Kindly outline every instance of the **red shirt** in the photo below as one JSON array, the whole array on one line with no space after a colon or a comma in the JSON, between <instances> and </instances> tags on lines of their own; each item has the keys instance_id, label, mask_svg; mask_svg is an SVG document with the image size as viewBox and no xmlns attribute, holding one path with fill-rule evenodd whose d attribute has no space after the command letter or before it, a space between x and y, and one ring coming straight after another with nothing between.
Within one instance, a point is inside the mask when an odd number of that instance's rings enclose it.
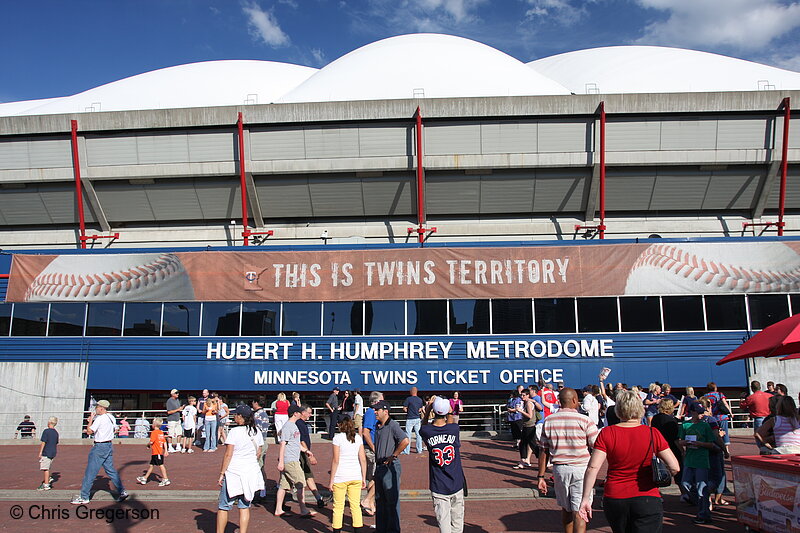
<instances>
[{"instance_id":1,"label":"red shirt","mask_svg":"<svg viewBox=\"0 0 800 533\"><path fill-rule=\"evenodd\" d=\"M668 445L660 432L644 425L633 427L622 427L614 425L601 429L593 447L607 453L608 469L604 491L604 497L619 499L647 496L660 497L659 489L653 483L651 461L653 453L651 446L651 431L653 447L658 451L668 449Z\"/></svg>"},{"instance_id":2,"label":"red shirt","mask_svg":"<svg viewBox=\"0 0 800 533\"><path fill-rule=\"evenodd\" d=\"M770 415L769 407L769 399L773 396L761 390L755 392L740 402L741 407L747 408L751 417L765 417Z\"/></svg>"},{"instance_id":3,"label":"red shirt","mask_svg":"<svg viewBox=\"0 0 800 533\"><path fill-rule=\"evenodd\" d=\"M553 391L549 389L545 389L541 394L541 398L546 402L552 405L557 404L558 400L557 395ZM543 403L543 416L546 417L552 414L552 410L547 404Z\"/></svg>"},{"instance_id":4,"label":"red shirt","mask_svg":"<svg viewBox=\"0 0 800 533\"><path fill-rule=\"evenodd\" d=\"M290 405L288 401L280 401L280 400L276 402L276 409L275 414L282 415L288 415L288 409Z\"/></svg>"}]
</instances>

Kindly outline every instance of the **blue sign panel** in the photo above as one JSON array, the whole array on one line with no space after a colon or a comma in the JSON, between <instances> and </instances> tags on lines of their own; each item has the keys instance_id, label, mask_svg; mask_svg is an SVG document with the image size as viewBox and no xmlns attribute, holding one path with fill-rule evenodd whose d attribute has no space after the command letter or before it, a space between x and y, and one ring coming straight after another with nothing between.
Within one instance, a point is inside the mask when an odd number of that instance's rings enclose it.
<instances>
[{"instance_id":1,"label":"blue sign panel","mask_svg":"<svg viewBox=\"0 0 800 533\"><path fill-rule=\"evenodd\" d=\"M647 385L653 381L668 382L675 387L704 386L710 380L724 387L744 387L747 380L743 361L716 367L715 362L741 344L745 332L669 333L463 336L344 337L247 337L137 338L109 337L9 338L3 341L4 360L49 361L82 361L88 365L88 388L112 390L203 389L249 391L274 390L321 391L336 386L366 390L404 390L413 385L425 390L504 390L538 381L561 381L577 387L596 382L603 367L612 369L608 381Z\"/></svg>"}]
</instances>

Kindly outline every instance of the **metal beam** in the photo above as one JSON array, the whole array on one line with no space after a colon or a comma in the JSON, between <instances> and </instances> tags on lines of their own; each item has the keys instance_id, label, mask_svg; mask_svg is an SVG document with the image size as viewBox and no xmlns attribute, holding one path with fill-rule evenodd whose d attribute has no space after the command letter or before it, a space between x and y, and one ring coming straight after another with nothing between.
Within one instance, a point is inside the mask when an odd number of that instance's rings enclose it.
<instances>
[{"instance_id":1,"label":"metal beam","mask_svg":"<svg viewBox=\"0 0 800 533\"><path fill-rule=\"evenodd\" d=\"M111 232L111 227L107 217L105 214L91 180L84 178L82 181L84 195L94 216L95 219L103 232Z\"/></svg>"},{"instance_id":2,"label":"metal beam","mask_svg":"<svg viewBox=\"0 0 800 533\"><path fill-rule=\"evenodd\" d=\"M250 216L253 220L255 228L259 229L264 227L264 223L262 211L256 187L252 173L246 171L245 176L245 181L247 192L248 201L250 209Z\"/></svg>"},{"instance_id":3,"label":"metal beam","mask_svg":"<svg viewBox=\"0 0 800 533\"><path fill-rule=\"evenodd\" d=\"M757 194L751 216L752 220L758 220L763 216L767 202L776 184L779 182L781 174L781 157L783 146L783 138L777 133L783 129L784 116L776 116L773 131L773 146L768 152L768 167L767 172L760 189Z\"/></svg>"}]
</instances>

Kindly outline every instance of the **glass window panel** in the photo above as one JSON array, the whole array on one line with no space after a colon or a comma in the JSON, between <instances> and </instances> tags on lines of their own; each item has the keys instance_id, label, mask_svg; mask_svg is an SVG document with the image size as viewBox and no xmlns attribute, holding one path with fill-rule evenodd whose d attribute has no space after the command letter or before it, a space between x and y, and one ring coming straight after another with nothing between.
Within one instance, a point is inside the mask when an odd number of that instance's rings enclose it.
<instances>
[{"instance_id":1,"label":"glass window panel","mask_svg":"<svg viewBox=\"0 0 800 533\"><path fill-rule=\"evenodd\" d=\"M704 329L704 321L701 296L664 296L662 300L664 319L665 331L699 331Z\"/></svg>"},{"instance_id":2,"label":"glass window panel","mask_svg":"<svg viewBox=\"0 0 800 533\"><path fill-rule=\"evenodd\" d=\"M52 303L51 305L48 336L79 336L83 335L84 325L86 314L86 304L82 303Z\"/></svg>"},{"instance_id":3,"label":"glass window panel","mask_svg":"<svg viewBox=\"0 0 800 533\"><path fill-rule=\"evenodd\" d=\"M752 329L762 329L789 316L788 300L786 295L778 295L761 294L757 295L748 295L748 299L751 324Z\"/></svg>"},{"instance_id":4,"label":"glass window panel","mask_svg":"<svg viewBox=\"0 0 800 533\"><path fill-rule=\"evenodd\" d=\"M200 323L200 303L196 302L188 302L184 303L165 303L163 311L163 319L162 336L198 336Z\"/></svg>"},{"instance_id":5,"label":"glass window panel","mask_svg":"<svg viewBox=\"0 0 800 533\"><path fill-rule=\"evenodd\" d=\"M10 303L0 303L0 336L8 336L10 331L12 304Z\"/></svg>"},{"instance_id":6,"label":"glass window panel","mask_svg":"<svg viewBox=\"0 0 800 533\"><path fill-rule=\"evenodd\" d=\"M489 314L490 300L450 300L450 334L486 334L490 333Z\"/></svg>"},{"instance_id":7,"label":"glass window panel","mask_svg":"<svg viewBox=\"0 0 800 533\"><path fill-rule=\"evenodd\" d=\"M17 303L14 307L14 315L12 325L12 336L45 336L48 313L48 303Z\"/></svg>"},{"instance_id":8,"label":"glass window panel","mask_svg":"<svg viewBox=\"0 0 800 533\"><path fill-rule=\"evenodd\" d=\"M283 304L282 336L316 336L320 335L321 316L321 302L294 302Z\"/></svg>"},{"instance_id":9,"label":"glass window panel","mask_svg":"<svg viewBox=\"0 0 800 533\"><path fill-rule=\"evenodd\" d=\"M608 297L603 298L577 298L578 320L578 332L617 332L619 328L617 310L616 298Z\"/></svg>"},{"instance_id":10,"label":"glass window panel","mask_svg":"<svg viewBox=\"0 0 800 533\"><path fill-rule=\"evenodd\" d=\"M244 302L242 312L242 336L277 336L279 331L280 303L276 302Z\"/></svg>"},{"instance_id":11,"label":"glass window panel","mask_svg":"<svg viewBox=\"0 0 800 533\"><path fill-rule=\"evenodd\" d=\"M401 300L388 300L386 301L369 301L365 302L365 330L367 335L405 335L405 302Z\"/></svg>"},{"instance_id":12,"label":"glass window panel","mask_svg":"<svg viewBox=\"0 0 800 533\"><path fill-rule=\"evenodd\" d=\"M571 333L576 331L575 322L575 316L574 299L570 298L544 298L534 300L534 304L537 333Z\"/></svg>"},{"instance_id":13,"label":"glass window panel","mask_svg":"<svg viewBox=\"0 0 800 533\"><path fill-rule=\"evenodd\" d=\"M705 297L706 314L707 326L709 330L743 330L747 329L747 325L745 299L744 295L714 295Z\"/></svg>"},{"instance_id":14,"label":"glass window panel","mask_svg":"<svg viewBox=\"0 0 800 533\"><path fill-rule=\"evenodd\" d=\"M622 325L622 331L626 332L647 331L662 331L659 297L655 296L645 297L621 297L619 300Z\"/></svg>"},{"instance_id":15,"label":"glass window panel","mask_svg":"<svg viewBox=\"0 0 800 533\"><path fill-rule=\"evenodd\" d=\"M323 335L363 335L363 301L357 301L355 302L325 302L323 305Z\"/></svg>"},{"instance_id":16,"label":"glass window panel","mask_svg":"<svg viewBox=\"0 0 800 533\"><path fill-rule=\"evenodd\" d=\"M123 303L89 303L87 321L86 336L121 336L122 322Z\"/></svg>"},{"instance_id":17,"label":"glass window panel","mask_svg":"<svg viewBox=\"0 0 800 533\"><path fill-rule=\"evenodd\" d=\"M494 299L491 301L492 307L492 329L494 334L529 333L533 333L533 313L530 299Z\"/></svg>"},{"instance_id":18,"label":"glass window panel","mask_svg":"<svg viewBox=\"0 0 800 533\"><path fill-rule=\"evenodd\" d=\"M791 297L790 298L792 313L793 315L796 314L800 313L800 294L793 294L789 296Z\"/></svg>"},{"instance_id":19,"label":"glass window panel","mask_svg":"<svg viewBox=\"0 0 800 533\"><path fill-rule=\"evenodd\" d=\"M123 335L128 336L157 336L160 334L161 312L161 303L149 303L137 302L135 303L126 303L124 320Z\"/></svg>"},{"instance_id":20,"label":"glass window panel","mask_svg":"<svg viewBox=\"0 0 800 533\"><path fill-rule=\"evenodd\" d=\"M408 313L407 317L409 334L422 335L443 334L447 334L447 300L410 300L407 302L408 308Z\"/></svg>"},{"instance_id":21,"label":"glass window panel","mask_svg":"<svg viewBox=\"0 0 800 533\"><path fill-rule=\"evenodd\" d=\"M240 303L236 302L207 302L203 304L202 317L202 336L239 336Z\"/></svg>"}]
</instances>

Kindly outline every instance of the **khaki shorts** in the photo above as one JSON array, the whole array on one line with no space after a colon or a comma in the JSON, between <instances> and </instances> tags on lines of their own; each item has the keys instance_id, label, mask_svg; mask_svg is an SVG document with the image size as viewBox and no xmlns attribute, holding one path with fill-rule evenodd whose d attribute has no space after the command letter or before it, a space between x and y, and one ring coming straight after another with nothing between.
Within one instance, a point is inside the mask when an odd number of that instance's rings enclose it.
<instances>
[{"instance_id":1,"label":"khaki shorts","mask_svg":"<svg viewBox=\"0 0 800 533\"><path fill-rule=\"evenodd\" d=\"M560 465L554 465L553 469L554 485L557 503L561 508L571 512L578 512L582 498L584 472L586 471L586 466ZM589 497L590 504L593 499L593 490Z\"/></svg>"},{"instance_id":2,"label":"khaki shorts","mask_svg":"<svg viewBox=\"0 0 800 533\"><path fill-rule=\"evenodd\" d=\"M366 481L368 482L373 480L376 466L376 460L375 455L373 451L366 447L365 446L366 466Z\"/></svg>"},{"instance_id":3,"label":"khaki shorts","mask_svg":"<svg viewBox=\"0 0 800 533\"><path fill-rule=\"evenodd\" d=\"M53 459L48 457L42 456L39 461L40 465L40 470L49 470L51 466Z\"/></svg>"},{"instance_id":4,"label":"khaki shorts","mask_svg":"<svg viewBox=\"0 0 800 533\"><path fill-rule=\"evenodd\" d=\"M168 432L168 436L174 439L177 439L183 436L182 433L181 421L167 421Z\"/></svg>"},{"instance_id":5,"label":"khaki shorts","mask_svg":"<svg viewBox=\"0 0 800 533\"><path fill-rule=\"evenodd\" d=\"M361 429L361 425L363 417L361 414L356 414L354 417L354 424L356 429Z\"/></svg>"},{"instance_id":6,"label":"khaki shorts","mask_svg":"<svg viewBox=\"0 0 800 533\"><path fill-rule=\"evenodd\" d=\"M303 486L305 483L305 477L303 469L299 461L294 461L284 464L284 470L281 475L279 488L286 490L292 490L297 487L297 485Z\"/></svg>"}]
</instances>

